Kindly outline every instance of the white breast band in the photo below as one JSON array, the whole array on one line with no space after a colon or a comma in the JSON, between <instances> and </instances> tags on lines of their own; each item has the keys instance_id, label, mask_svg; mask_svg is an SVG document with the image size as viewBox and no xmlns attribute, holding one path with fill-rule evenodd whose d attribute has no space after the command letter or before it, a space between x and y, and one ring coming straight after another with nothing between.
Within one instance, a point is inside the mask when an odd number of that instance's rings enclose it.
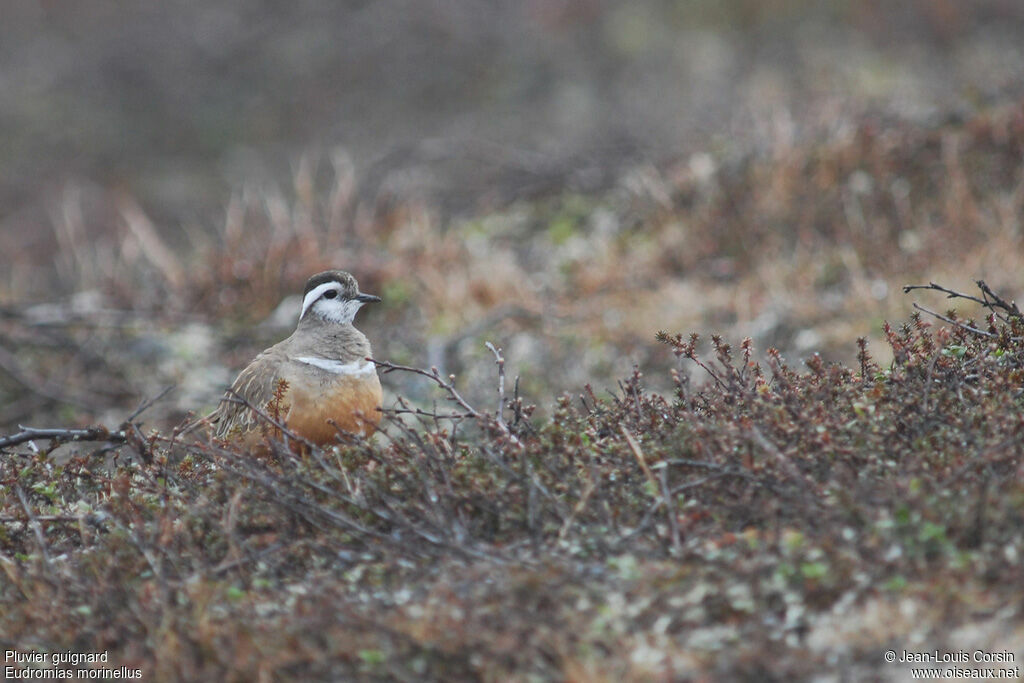
<instances>
[{"instance_id":1,"label":"white breast band","mask_svg":"<svg viewBox=\"0 0 1024 683\"><path fill-rule=\"evenodd\" d=\"M342 375L367 375L372 373L376 370L374 364L367 361L355 361L344 363L340 361L315 357L294 357L296 361L317 367L332 373Z\"/></svg>"}]
</instances>

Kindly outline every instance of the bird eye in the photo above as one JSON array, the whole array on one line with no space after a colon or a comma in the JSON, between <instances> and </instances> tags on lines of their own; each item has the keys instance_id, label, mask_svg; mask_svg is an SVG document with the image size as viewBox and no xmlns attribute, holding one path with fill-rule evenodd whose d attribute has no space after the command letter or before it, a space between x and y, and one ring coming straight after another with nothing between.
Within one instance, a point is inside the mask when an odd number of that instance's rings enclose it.
<instances>
[{"instance_id":1,"label":"bird eye","mask_svg":"<svg viewBox=\"0 0 1024 683\"><path fill-rule=\"evenodd\" d=\"M329 290L325 292L324 291L323 297L327 299L333 299L337 297L339 293L335 290Z\"/></svg>"}]
</instances>

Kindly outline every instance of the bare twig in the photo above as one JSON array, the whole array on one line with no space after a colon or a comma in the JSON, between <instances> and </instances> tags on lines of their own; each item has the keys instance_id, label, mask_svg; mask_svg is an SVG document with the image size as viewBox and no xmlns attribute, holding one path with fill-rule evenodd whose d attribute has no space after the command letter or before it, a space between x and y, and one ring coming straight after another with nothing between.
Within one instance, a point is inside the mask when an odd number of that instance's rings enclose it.
<instances>
[{"instance_id":1,"label":"bare twig","mask_svg":"<svg viewBox=\"0 0 1024 683\"><path fill-rule=\"evenodd\" d=\"M973 301L980 304L985 305L985 300L945 287L933 282L926 285L906 285L902 287L905 294L915 290L929 290L938 291L947 295L948 299L961 298Z\"/></svg>"},{"instance_id":2,"label":"bare twig","mask_svg":"<svg viewBox=\"0 0 1024 683\"><path fill-rule=\"evenodd\" d=\"M915 302L912 306L918 310L934 317L938 319L973 333L989 338L995 338L995 334L985 331L955 320L947 316L942 315L921 306Z\"/></svg>"},{"instance_id":3,"label":"bare twig","mask_svg":"<svg viewBox=\"0 0 1024 683\"><path fill-rule=\"evenodd\" d=\"M458 392L454 385L455 375L449 375L447 380L442 377L437 367L431 367L429 371L423 369L375 359L371 357L366 357L367 361L382 369L382 374L387 374L394 371L410 372L428 378L448 394L448 398L462 408L466 413L465 417L469 417L486 420L490 417L475 408ZM513 434L500 416L500 412L495 418L495 422L501 431L517 446L522 446L521 441ZM494 348L488 343L488 347ZM503 382L503 370L501 376Z\"/></svg>"},{"instance_id":4,"label":"bare twig","mask_svg":"<svg viewBox=\"0 0 1024 683\"><path fill-rule=\"evenodd\" d=\"M400 408L386 408L381 411L389 415L401 415L405 414L431 418L436 420L439 419L445 419L456 420L476 417L475 413L463 412L458 412L440 413L424 410L420 408L410 407L404 407Z\"/></svg>"},{"instance_id":5,"label":"bare twig","mask_svg":"<svg viewBox=\"0 0 1024 683\"><path fill-rule=\"evenodd\" d=\"M673 550L678 552L682 547L675 503L673 497L675 492L671 491L668 484L668 469L664 467L660 468L660 481L655 476L651 468L647 463L640 445L623 425L620 430L637 460L650 485L652 496L656 496L660 491L660 497L648 511L648 515L652 515L663 505L666 510L666 518L668 522ZM645 520L649 521L649 517L645 515Z\"/></svg>"},{"instance_id":6,"label":"bare twig","mask_svg":"<svg viewBox=\"0 0 1024 683\"><path fill-rule=\"evenodd\" d=\"M519 387L520 377L517 375L515 379L513 393L513 399L511 405L514 417L513 424L517 426L522 422L523 410L522 402L519 395Z\"/></svg>"},{"instance_id":7,"label":"bare twig","mask_svg":"<svg viewBox=\"0 0 1024 683\"><path fill-rule=\"evenodd\" d=\"M932 282L927 285L905 285L903 289L904 293L920 289L937 291L946 294L948 299L963 299L980 304L994 313L1005 322L1006 318L998 313L999 309L1014 317L1024 317L1015 302L1008 302L994 293L984 280L977 280L976 283L982 293L981 298L950 289Z\"/></svg>"},{"instance_id":8,"label":"bare twig","mask_svg":"<svg viewBox=\"0 0 1024 683\"><path fill-rule=\"evenodd\" d=\"M396 371L408 372L426 377L434 382L449 395L450 400L455 402L474 418L479 418L483 415L470 405L458 392L454 386L454 375L449 375L447 382L441 375L436 367L431 367L430 371L410 366L395 364L388 361L382 361L366 356L366 360L381 368L384 374Z\"/></svg>"},{"instance_id":9,"label":"bare twig","mask_svg":"<svg viewBox=\"0 0 1024 683\"><path fill-rule=\"evenodd\" d=\"M675 497L676 494L670 491L668 483L668 468L660 470L660 482L662 498L666 507L666 515L671 535L672 549L678 553L681 549L681 537L676 508Z\"/></svg>"},{"instance_id":10,"label":"bare twig","mask_svg":"<svg viewBox=\"0 0 1024 683\"><path fill-rule=\"evenodd\" d=\"M222 399L223 400L239 403L255 413L258 417L266 422L281 432L287 438L312 448L316 448L315 444L287 428L283 422L272 417L265 411L259 408L233 390L228 389L229 396Z\"/></svg>"},{"instance_id":11,"label":"bare twig","mask_svg":"<svg viewBox=\"0 0 1024 683\"><path fill-rule=\"evenodd\" d=\"M42 523L77 523L85 519L81 516L67 515L35 515L35 521ZM0 515L0 523L17 523L27 521L23 518L15 515Z\"/></svg>"},{"instance_id":12,"label":"bare twig","mask_svg":"<svg viewBox=\"0 0 1024 683\"><path fill-rule=\"evenodd\" d=\"M696 348L699 338L696 334L691 335L688 342L683 342L681 334L671 335L663 330L656 333L656 340L671 346L678 357L689 359L706 372L721 389L728 389L728 385L711 365L704 363L696 353Z\"/></svg>"},{"instance_id":13,"label":"bare twig","mask_svg":"<svg viewBox=\"0 0 1024 683\"><path fill-rule=\"evenodd\" d=\"M489 340L484 344L495 355L495 362L498 367L498 388L497 386L498 400L496 410L496 418L499 424L503 429L507 430L507 426L503 417L503 410L505 402L505 373L504 368L505 360L501 354L501 349L495 347Z\"/></svg>"},{"instance_id":14,"label":"bare twig","mask_svg":"<svg viewBox=\"0 0 1024 683\"><path fill-rule=\"evenodd\" d=\"M45 439L63 441L104 441L110 443L124 443L127 437L124 431L112 432L105 427L98 426L82 429L39 429L18 425L21 431L0 439L0 449L16 445L37 439Z\"/></svg>"},{"instance_id":15,"label":"bare twig","mask_svg":"<svg viewBox=\"0 0 1024 683\"><path fill-rule=\"evenodd\" d=\"M982 304L986 303L977 297L944 287L935 283L929 283L926 285L903 285L903 293L907 294L915 290L931 290L945 294L947 299L968 299Z\"/></svg>"},{"instance_id":16,"label":"bare twig","mask_svg":"<svg viewBox=\"0 0 1024 683\"><path fill-rule=\"evenodd\" d=\"M652 469L661 469L670 466L680 466L693 467L719 471L727 471L732 469L718 463L713 462L688 459L667 459L659 462L652 466Z\"/></svg>"},{"instance_id":17,"label":"bare twig","mask_svg":"<svg viewBox=\"0 0 1024 683\"><path fill-rule=\"evenodd\" d=\"M1007 302L993 292L984 280L977 280L976 283L983 293L986 307L994 311L994 308L999 308L1006 311L1011 315L1020 318L1022 314L1015 302Z\"/></svg>"},{"instance_id":18,"label":"bare twig","mask_svg":"<svg viewBox=\"0 0 1024 683\"><path fill-rule=\"evenodd\" d=\"M117 431L111 431L106 427L99 425L81 429L43 428L35 428L19 425L20 432L0 438L0 449L6 448L38 439L44 439L63 442L95 441L116 444L125 443L128 439L128 432L131 428L141 440L141 435L133 424L133 420L172 390L174 386L168 386L153 398L144 400L122 423Z\"/></svg>"},{"instance_id":19,"label":"bare twig","mask_svg":"<svg viewBox=\"0 0 1024 683\"><path fill-rule=\"evenodd\" d=\"M628 431L624 425L619 427L631 450L638 462L642 471L650 484L652 488L652 492L658 490L658 483L646 461L646 460L639 444L633 436Z\"/></svg>"}]
</instances>

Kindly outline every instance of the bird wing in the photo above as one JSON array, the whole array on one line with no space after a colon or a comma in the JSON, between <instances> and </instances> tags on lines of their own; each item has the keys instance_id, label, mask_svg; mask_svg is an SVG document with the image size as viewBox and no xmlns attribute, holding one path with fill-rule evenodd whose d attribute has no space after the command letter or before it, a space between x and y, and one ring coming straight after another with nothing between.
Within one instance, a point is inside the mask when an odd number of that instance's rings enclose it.
<instances>
[{"instance_id":1,"label":"bird wing","mask_svg":"<svg viewBox=\"0 0 1024 683\"><path fill-rule=\"evenodd\" d=\"M240 428L244 432L256 428L263 419L256 411L265 411L273 398L278 385L280 367L285 355L273 346L258 355L246 368L242 370L209 419L215 426L215 436L223 438L236 428ZM281 420L287 412L288 405L277 406Z\"/></svg>"}]
</instances>

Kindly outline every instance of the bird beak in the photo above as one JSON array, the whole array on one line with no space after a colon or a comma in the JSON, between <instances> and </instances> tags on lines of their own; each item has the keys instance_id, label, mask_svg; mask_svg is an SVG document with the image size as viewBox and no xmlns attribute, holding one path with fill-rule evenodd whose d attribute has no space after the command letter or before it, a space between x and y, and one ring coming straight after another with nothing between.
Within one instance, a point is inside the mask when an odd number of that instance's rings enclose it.
<instances>
[{"instance_id":1,"label":"bird beak","mask_svg":"<svg viewBox=\"0 0 1024 683\"><path fill-rule=\"evenodd\" d=\"M379 302L382 300L381 297L364 293L360 293L355 296L355 300L363 304L375 302Z\"/></svg>"}]
</instances>

